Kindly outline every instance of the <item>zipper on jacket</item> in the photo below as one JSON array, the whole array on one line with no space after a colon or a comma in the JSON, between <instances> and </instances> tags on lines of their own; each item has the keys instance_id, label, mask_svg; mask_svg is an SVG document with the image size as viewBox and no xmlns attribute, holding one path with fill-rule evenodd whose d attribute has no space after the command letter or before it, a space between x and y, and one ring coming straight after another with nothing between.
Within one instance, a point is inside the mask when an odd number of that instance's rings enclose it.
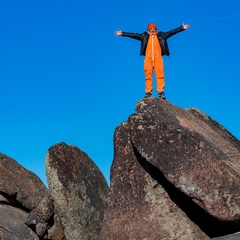
<instances>
[{"instance_id":1,"label":"zipper on jacket","mask_svg":"<svg viewBox=\"0 0 240 240\"><path fill-rule=\"evenodd\" d=\"M154 35L152 35L152 65L154 68Z\"/></svg>"}]
</instances>

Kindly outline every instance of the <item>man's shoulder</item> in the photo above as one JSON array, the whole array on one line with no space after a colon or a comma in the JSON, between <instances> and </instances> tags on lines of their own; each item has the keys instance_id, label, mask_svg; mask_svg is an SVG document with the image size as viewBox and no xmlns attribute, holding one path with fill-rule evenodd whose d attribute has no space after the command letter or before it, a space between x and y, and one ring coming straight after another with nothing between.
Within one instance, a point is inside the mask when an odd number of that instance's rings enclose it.
<instances>
[{"instance_id":1,"label":"man's shoulder","mask_svg":"<svg viewBox=\"0 0 240 240\"><path fill-rule=\"evenodd\" d=\"M148 32L141 32L143 33L139 33L139 35L141 39L144 38L148 37L149 36Z\"/></svg>"},{"instance_id":2,"label":"man's shoulder","mask_svg":"<svg viewBox=\"0 0 240 240\"><path fill-rule=\"evenodd\" d=\"M158 35L162 35L166 32L160 31L156 34Z\"/></svg>"},{"instance_id":3,"label":"man's shoulder","mask_svg":"<svg viewBox=\"0 0 240 240\"><path fill-rule=\"evenodd\" d=\"M148 32L144 32L140 34L142 35L140 36L145 37L149 37L149 33Z\"/></svg>"}]
</instances>

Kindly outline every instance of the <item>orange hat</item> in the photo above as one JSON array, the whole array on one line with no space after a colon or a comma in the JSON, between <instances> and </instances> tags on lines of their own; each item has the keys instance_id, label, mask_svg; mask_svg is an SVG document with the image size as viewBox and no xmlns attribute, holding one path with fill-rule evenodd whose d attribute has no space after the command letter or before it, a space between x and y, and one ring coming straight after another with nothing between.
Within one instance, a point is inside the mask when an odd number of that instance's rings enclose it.
<instances>
[{"instance_id":1,"label":"orange hat","mask_svg":"<svg viewBox=\"0 0 240 240\"><path fill-rule=\"evenodd\" d=\"M149 31L150 29L155 28L157 31L157 27L156 24L152 23L148 24L147 30Z\"/></svg>"}]
</instances>

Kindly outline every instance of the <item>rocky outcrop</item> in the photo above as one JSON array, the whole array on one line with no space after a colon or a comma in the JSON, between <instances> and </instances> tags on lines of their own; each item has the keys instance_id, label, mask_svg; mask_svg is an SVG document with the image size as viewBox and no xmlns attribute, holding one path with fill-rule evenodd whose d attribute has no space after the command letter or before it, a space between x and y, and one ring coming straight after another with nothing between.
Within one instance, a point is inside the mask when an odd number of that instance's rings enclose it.
<instances>
[{"instance_id":1,"label":"rocky outcrop","mask_svg":"<svg viewBox=\"0 0 240 240\"><path fill-rule=\"evenodd\" d=\"M144 162L139 162L132 145L129 126L127 123L124 123L116 129L114 139L114 161L111 170L111 195L109 209L106 211L100 240L109 240L116 239L120 240L131 239L149 239L153 240L164 239L210 239L204 232L187 217L187 216L171 199L164 184L158 182L156 178L152 176L155 170L150 167L143 167Z\"/></svg>"},{"instance_id":2,"label":"rocky outcrop","mask_svg":"<svg viewBox=\"0 0 240 240\"><path fill-rule=\"evenodd\" d=\"M74 145L69 146L62 142L49 148L46 158L46 169L49 188L48 190L38 177L21 166L14 160L0 153L0 239L69 240L81 239L92 240L136 240L141 239L150 240L169 239L188 240L205 240L209 239L230 240L240 239L240 142L222 126L208 116L197 109L183 109L163 100L151 97L140 100L136 106L136 112L116 128L114 135L114 157L111 169L111 184L109 189L105 179L99 169L87 154Z\"/></svg>"},{"instance_id":3,"label":"rocky outcrop","mask_svg":"<svg viewBox=\"0 0 240 240\"><path fill-rule=\"evenodd\" d=\"M27 170L16 162L15 160L5 155L0 153L0 175L1 183L0 187L1 201L9 204L29 211L33 210L48 193L47 189L39 178L32 172Z\"/></svg>"},{"instance_id":4,"label":"rocky outcrop","mask_svg":"<svg viewBox=\"0 0 240 240\"><path fill-rule=\"evenodd\" d=\"M116 129L114 137L114 159L111 170L110 204L105 214L101 239L137 239L151 236L151 239L201 239L217 237L240 231L240 146L239 141L220 125L208 116L196 109L189 109L185 110L175 106L166 101L155 98L148 98L139 101L136 107L136 114L131 115L128 120L122 124Z\"/></svg>"},{"instance_id":5,"label":"rocky outcrop","mask_svg":"<svg viewBox=\"0 0 240 240\"><path fill-rule=\"evenodd\" d=\"M47 178L49 186L54 202L55 208L59 216L64 229L65 238L70 240L75 239L90 240L98 239L100 232L104 211L108 202L108 186L105 179L100 171L93 161L89 158L87 154L75 146L69 146L64 143L54 145L50 148L47 154L46 163Z\"/></svg>"},{"instance_id":6,"label":"rocky outcrop","mask_svg":"<svg viewBox=\"0 0 240 240\"><path fill-rule=\"evenodd\" d=\"M66 238L65 237L63 229L58 216L59 215L55 214L53 202L51 196L45 196L36 208L31 211L28 215L26 219L25 224L35 231L38 236L43 236L48 239L57 239L61 240Z\"/></svg>"},{"instance_id":7,"label":"rocky outcrop","mask_svg":"<svg viewBox=\"0 0 240 240\"><path fill-rule=\"evenodd\" d=\"M46 239L48 235L48 231L54 226L55 226L52 220L53 216L53 204L48 190L37 176L20 165L13 159L3 154L0 154L0 177L1 181L0 188L0 239L34 239L34 240L43 238ZM55 229L51 235L55 235L56 231Z\"/></svg>"},{"instance_id":8,"label":"rocky outcrop","mask_svg":"<svg viewBox=\"0 0 240 240\"><path fill-rule=\"evenodd\" d=\"M206 115L195 109L184 110L173 105L166 101L159 104L159 99L149 99L149 101L143 101L139 102L136 108L137 114L129 118L131 141L136 151L144 158L159 169L163 173L165 177L179 189L194 200L201 207L211 215L222 221L240 221L240 200L239 196L240 182L240 146L239 141L235 138L225 129Z\"/></svg>"},{"instance_id":9,"label":"rocky outcrop","mask_svg":"<svg viewBox=\"0 0 240 240\"><path fill-rule=\"evenodd\" d=\"M17 208L7 205L0 204L0 239L6 240L17 239L35 240L39 238L35 232L30 228L25 224L25 221L27 217L28 213L21 209Z\"/></svg>"},{"instance_id":10,"label":"rocky outcrop","mask_svg":"<svg viewBox=\"0 0 240 240\"><path fill-rule=\"evenodd\" d=\"M34 174L24 168L11 158L0 153L0 177L1 181L0 188L0 239L32 239L36 240L49 239L53 240L78 239L98 239L100 232L104 211L108 203L109 189L105 179L100 171L86 153L74 146L69 146L64 143L60 143L51 147L47 153L46 164L47 177L49 185L49 189L47 189L39 178Z\"/></svg>"}]
</instances>

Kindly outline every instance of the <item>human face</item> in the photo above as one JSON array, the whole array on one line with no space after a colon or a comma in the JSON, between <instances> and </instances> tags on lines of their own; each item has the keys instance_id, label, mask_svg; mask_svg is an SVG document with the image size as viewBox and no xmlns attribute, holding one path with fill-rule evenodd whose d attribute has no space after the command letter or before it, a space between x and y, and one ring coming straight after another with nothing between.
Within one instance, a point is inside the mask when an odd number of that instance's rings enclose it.
<instances>
[{"instance_id":1,"label":"human face","mask_svg":"<svg viewBox=\"0 0 240 240\"><path fill-rule=\"evenodd\" d=\"M155 28L151 28L149 31L150 34L152 35L156 34L157 30Z\"/></svg>"}]
</instances>

